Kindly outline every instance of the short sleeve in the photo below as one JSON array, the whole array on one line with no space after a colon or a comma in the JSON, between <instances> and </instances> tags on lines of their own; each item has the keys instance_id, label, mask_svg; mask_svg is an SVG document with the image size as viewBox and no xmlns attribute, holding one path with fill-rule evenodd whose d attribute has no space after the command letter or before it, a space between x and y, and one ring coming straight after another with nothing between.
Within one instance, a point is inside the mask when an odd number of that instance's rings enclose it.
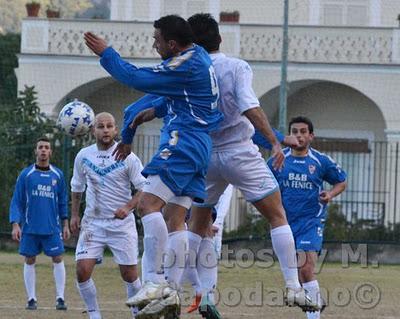
<instances>
[{"instance_id":1,"label":"short sleeve","mask_svg":"<svg viewBox=\"0 0 400 319\"><path fill-rule=\"evenodd\" d=\"M346 174L338 164L329 156L325 156L324 159L324 167L325 167L323 179L325 181L332 185L343 182L345 181L347 176Z\"/></svg>"},{"instance_id":2,"label":"short sleeve","mask_svg":"<svg viewBox=\"0 0 400 319\"><path fill-rule=\"evenodd\" d=\"M78 193L82 193L85 191L86 187L86 176L83 169L82 153L80 152L79 152L76 157L74 162L73 175L71 181L71 191L74 192Z\"/></svg>"}]
</instances>

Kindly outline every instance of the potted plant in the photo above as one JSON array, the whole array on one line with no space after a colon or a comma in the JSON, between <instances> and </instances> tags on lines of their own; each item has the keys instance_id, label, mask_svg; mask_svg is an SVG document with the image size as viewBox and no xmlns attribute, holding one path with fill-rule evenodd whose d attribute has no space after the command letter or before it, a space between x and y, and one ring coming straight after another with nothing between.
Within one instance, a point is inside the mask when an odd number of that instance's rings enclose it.
<instances>
[{"instance_id":1,"label":"potted plant","mask_svg":"<svg viewBox=\"0 0 400 319\"><path fill-rule=\"evenodd\" d=\"M52 0L51 0L49 5L47 6L46 13L47 18L59 18L60 16L60 11L54 4Z\"/></svg>"},{"instance_id":2,"label":"potted plant","mask_svg":"<svg viewBox=\"0 0 400 319\"><path fill-rule=\"evenodd\" d=\"M27 13L28 17L38 17L39 12L40 8L40 3L36 1L29 1L31 2L27 2L25 6L26 6Z\"/></svg>"},{"instance_id":3,"label":"potted plant","mask_svg":"<svg viewBox=\"0 0 400 319\"><path fill-rule=\"evenodd\" d=\"M229 22L238 23L239 21L240 14L238 10L237 12L236 10L234 11L224 11L220 12L220 22Z\"/></svg>"}]
</instances>

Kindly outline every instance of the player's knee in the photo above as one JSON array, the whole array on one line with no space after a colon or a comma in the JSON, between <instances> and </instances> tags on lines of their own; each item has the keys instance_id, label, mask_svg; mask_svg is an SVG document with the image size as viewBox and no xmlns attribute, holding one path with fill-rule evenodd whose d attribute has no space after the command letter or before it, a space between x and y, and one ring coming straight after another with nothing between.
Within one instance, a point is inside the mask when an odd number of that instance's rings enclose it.
<instances>
[{"instance_id":1,"label":"player's knee","mask_svg":"<svg viewBox=\"0 0 400 319\"><path fill-rule=\"evenodd\" d=\"M91 276L91 269L84 264L82 263L77 263L76 269L76 273L77 281L81 283L89 280Z\"/></svg>"},{"instance_id":2,"label":"player's knee","mask_svg":"<svg viewBox=\"0 0 400 319\"><path fill-rule=\"evenodd\" d=\"M134 266L130 266L128 267L121 267L120 270L122 279L126 282L135 282L138 277L137 268Z\"/></svg>"},{"instance_id":3,"label":"player's knee","mask_svg":"<svg viewBox=\"0 0 400 319\"><path fill-rule=\"evenodd\" d=\"M60 256L56 256L52 257L52 261L55 263L57 263L57 264L62 262L63 258L62 259L62 255L58 255Z\"/></svg>"},{"instance_id":4,"label":"player's knee","mask_svg":"<svg viewBox=\"0 0 400 319\"><path fill-rule=\"evenodd\" d=\"M36 256L33 256L29 257L25 257L25 263L29 265L31 265L35 264L36 260Z\"/></svg>"}]
</instances>

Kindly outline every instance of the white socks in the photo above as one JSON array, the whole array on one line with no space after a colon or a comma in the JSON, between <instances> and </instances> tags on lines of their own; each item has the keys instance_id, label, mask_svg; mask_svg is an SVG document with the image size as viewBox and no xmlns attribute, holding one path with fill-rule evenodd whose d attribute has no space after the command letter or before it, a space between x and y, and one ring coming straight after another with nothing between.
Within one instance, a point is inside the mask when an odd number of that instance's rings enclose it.
<instances>
[{"instance_id":1,"label":"white socks","mask_svg":"<svg viewBox=\"0 0 400 319\"><path fill-rule=\"evenodd\" d=\"M126 289L127 293L127 299L128 299L134 296L140 290L141 286L141 282L139 278L138 278L133 282L125 282ZM132 307L130 308L133 319L139 310L135 307Z\"/></svg>"},{"instance_id":2,"label":"white socks","mask_svg":"<svg viewBox=\"0 0 400 319\"><path fill-rule=\"evenodd\" d=\"M319 284L317 280L313 280L302 284L303 287L308 293L313 302L318 303L316 304L321 304L321 300L320 293ZM320 313L319 311L317 312L306 312L307 318L308 319L319 319L320 317Z\"/></svg>"},{"instance_id":3,"label":"white socks","mask_svg":"<svg viewBox=\"0 0 400 319\"><path fill-rule=\"evenodd\" d=\"M61 298L64 300L64 295L65 285L66 275L64 261L59 262L61 263L53 263L53 273L55 282L56 292L56 299Z\"/></svg>"},{"instance_id":4,"label":"white socks","mask_svg":"<svg viewBox=\"0 0 400 319\"><path fill-rule=\"evenodd\" d=\"M272 244L275 254L277 255L284 278L286 285L286 287L295 289L301 287L298 277L297 259L294 240L293 235L291 229L289 225L283 225L275 228L271 230L271 236Z\"/></svg>"},{"instance_id":5,"label":"white socks","mask_svg":"<svg viewBox=\"0 0 400 319\"><path fill-rule=\"evenodd\" d=\"M163 257L166 249L168 238L168 232L166 224L162 215L160 212L154 212L142 217L142 221L144 232L144 250L145 254L142 256L145 274L143 276L144 279L155 283L161 283L165 281L163 267Z\"/></svg>"},{"instance_id":6,"label":"white socks","mask_svg":"<svg viewBox=\"0 0 400 319\"><path fill-rule=\"evenodd\" d=\"M36 298L36 294L35 289L36 279L35 264L29 265L25 263L24 264L24 271L23 269L24 276L24 280L28 301L32 299L37 300Z\"/></svg>"},{"instance_id":7,"label":"white socks","mask_svg":"<svg viewBox=\"0 0 400 319\"><path fill-rule=\"evenodd\" d=\"M198 255L197 268L198 274L201 284L203 294L207 294L210 301L214 303L214 291L216 287L217 279L218 267L218 261L217 254L215 250L214 241L212 238L203 238L200 244Z\"/></svg>"},{"instance_id":8,"label":"white socks","mask_svg":"<svg viewBox=\"0 0 400 319\"><path fill-rule=\"evenodd\" d=\"M199 249L200 244L202 240L201 236L195 233L188 231L187 234L188 238L189 254L186 261L185 271L181 279L181 285L186 279L191 284L197 294L201 293L201 286L198 275L197 270L197 257Z\"/></svg>"},{"instance_id":9,"label":"white socks","mask_svg":"<svg viewBox=\"0 0 400 319\"><path fill-rule=\"evenodd\" d=\"M101 319L100 309L99 308L96 294L97 294L95 285L93 280L91 278L87 281L81 283L77 282L77 287L79 291L80 295L86 306L90 319Z\"/></svg>"},{"instance_id":10,"label":"white socks","mask_svg":"<svg viewBox=\"0 0 400 319\"><path fill-rule=\"evenodd\" d=\"M173 232L168 234L168 240L167 249L164 261L164 266L165 276L170 285L176 289L179 289L180 284L185 268L186 261L186 257L188 252L188 233L185 229L185 231L179 231Z\"/></svg>"}]
</instances>

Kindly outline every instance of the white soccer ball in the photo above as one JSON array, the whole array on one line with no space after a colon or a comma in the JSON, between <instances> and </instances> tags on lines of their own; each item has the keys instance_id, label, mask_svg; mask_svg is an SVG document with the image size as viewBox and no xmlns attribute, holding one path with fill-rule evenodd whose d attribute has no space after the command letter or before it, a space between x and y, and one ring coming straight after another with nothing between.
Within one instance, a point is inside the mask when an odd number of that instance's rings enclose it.
<instances>
[{"instance_id":1,"label":"white soccer ball","mask_svg":"<svg viewBox=\"0 0 400 319\"><path fill-rule=\"evenodd\" d=\"M64 106L60 112L58 117L57 124L62 130L64 132L70 136L75 137L82 136L88 133L90 129L94 123L95 116L94 112L90 106L85 103L75 99L74 101L69 103Z\"/></svg>"}]
</instances>

